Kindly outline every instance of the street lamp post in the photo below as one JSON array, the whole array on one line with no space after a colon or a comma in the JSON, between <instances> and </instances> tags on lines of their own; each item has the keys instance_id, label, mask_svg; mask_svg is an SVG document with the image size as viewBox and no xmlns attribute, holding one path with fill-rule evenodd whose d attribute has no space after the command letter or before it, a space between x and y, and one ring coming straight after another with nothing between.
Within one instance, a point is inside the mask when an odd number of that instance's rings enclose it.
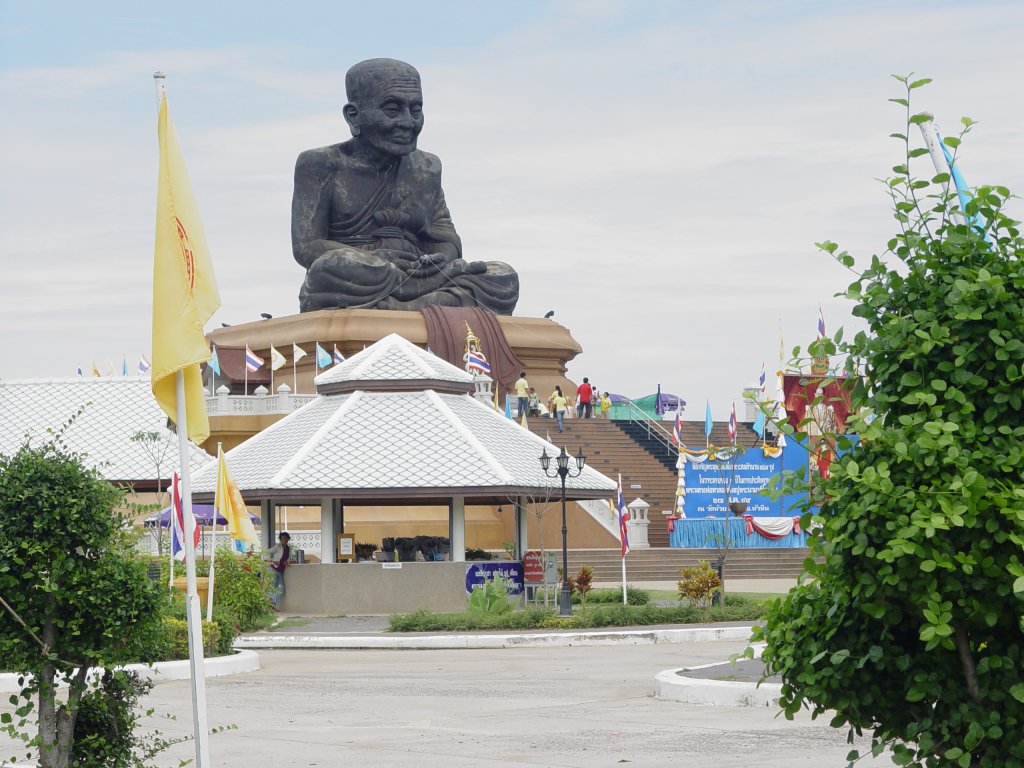
<instances>
[{"instance_id":1,"label":"street lamp post","mask_svg":"<svg viewBox=\"0 0 1024 768\"><path fill-rule=\"evenodd\" d=\"M552 457L548 456L545 448L539 458L544 473L549 477L559 477L561 486L562 538L562 568L563 576L558 615L561 619L571 617L572 611L567 558L566 488L566 477L577 477L582 473L586 460L581 447L575 457L576 469L575 473L571 473L569 466L570 457L563 446L559 455L554 457L556 464L553 475L549 470Z\"/></svg>"}]
</instances>

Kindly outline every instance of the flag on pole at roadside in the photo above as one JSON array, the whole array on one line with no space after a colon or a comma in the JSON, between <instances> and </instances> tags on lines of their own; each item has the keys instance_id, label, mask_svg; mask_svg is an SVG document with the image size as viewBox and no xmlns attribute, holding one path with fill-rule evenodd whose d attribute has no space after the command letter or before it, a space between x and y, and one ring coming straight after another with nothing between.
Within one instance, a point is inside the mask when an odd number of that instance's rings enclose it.
<instances>
[{"instance_id":1,"label":"flag on pole at roadside","mask_svg":"<svg viewBox=\"0 0 1024 768\"><path fill-rule=\"evenodd\" d=\"M259 548L260 544L259 538L253 526L246 506L237 486L230 476L223 450L218 451L218 472L215 493L215 509L227 522L228 533L238 551L245 552L251 547Z\"/></svg>"},{"instance_id":2,"label":"flag on pole at roadside","mask_svg":"<svg viewBox=\"0 0 1024 768\"><path fill-rule=\"evenodd\" d=\"M140 354L140 357L137 368L139 375L143 374L149 371L151 367L151 363L144 354Z\"/></svg>"},{"instance_id":3,"label":"flag on pole at roadside","mask_svg":"<svg viewBox=\"0 0 1024 768\"><path fill-rule=\"evenodd\" d=\"M326 368L330 366L332 361L331 355L317 342L315 350L316 354L316 363L318 368Z\"/></svg>"},{"instance_id":4,"label":"flag on pole at roadside","mask_svg":"<svg viewBox=\"0 0 1024 768\"><path fill-rule=\"evenodd\" d=\"M152 389L155 398L168 417L177 420L175 373L181 369L184 375L185 409L189 438L198 444L209 437L209 426L199 365L210 359L210 352L203 330L205 324L220 306L220 299L203 229L174 127L168 113L167 96L161 97L158 121L158 136L160 151L154 260L153 342L152 347L153 362Z\"/></svg>"},{"instance_id":5,"label":"flag on pole at roadside","mask_svg":"<svg viewBox=\"0 0 1024 768\"><path fill-rule=\"evenodd\" d=\"M766 421L764 412L759 410L756 418L752 426L753 429L758 436L763 438L764 437Z\"/></svg>"},{"instance_id":6,"label":"flag on pole at roadside","mask_svg":"<svg viewBox=\"0 0 1024 768\"><path fill-rule=\"evenodd\" d=\"M287 361L283 354L277 350L272 344L270 348L271 367L274 371L278 370L285 365Z\"/></svg>"},{"instance_id":7,"label":"flag on pole at roadside","mask_svg":"<svg viewBox=\"0 0 1024 768\"><path fill-rule=\"evenodd\" d=\"M339 364L344 362L345 358L343 354L339 351L336 344L334 344L333 349L333 360L334 364Z\"/></svg>"},{"instance_id":8,"label":"flag on pole at roadside","mask_svg":"<svg viewBox=\"0 0 1024 768\"><path fill-rule=\"evenodd\" d=\"M737 418L735 402L733 402L729 420L729 439L732 444L736 445L737 435Z\"/></svg>"},{"instance_id":9,"label":"flag on pole at roadside","mask_svg":"<svg viewBox=\"0 0 1024 768\"><path fill-rule=\"evenodd\" d=\"M263 366L265 362L264 358L257 356L246 344L245 351L245 363L247 371L251 373L260 370Z\"/></svg>"},{"instance_id":10,"label":"flag on pole at roadside","mask_svg":"<svg viewBox=\"0 0 1024 768\"><path fill-rule=\"evenodd\" d=\"M713 423L712 414L709 401L706 401L706 407L705 422L704 429L706 437L710 437L713 427Z\"/></svg>"},{"instance_id":11,"label":"flag on pole at roadside","mask_svg":"<svg viewBox=\"0 0 1024 768\"><path fill-rule=\"evenodd\" d=\"M622 489L621 474L618 476L617 499L616 504L621 546L621 557L625 557L630 550L628 535L627 524L630 519L630 515L625 503Z\"/></svg>"},{"instance_id":12,"label":"flag on pole at roadside","mask_svg":"<svg viewBox=\"0 0 1024 768\"><path fill-rule=\"evenodd\" d=\"M293 361L297 362L309 354L296 344L293 343Z\"/></svg>"},{"instance_id":13,"label":"flag on pole at roadside","mask_svg":"<svg viewBox=\"0 0 1024 768\"><path fill-rule=\"evenodd\" d=\"M180 562L185 562L186 558L185 547L185 527L179 474L174 472L172 482L172 493L173 505L171 517L172 525L172 537L171 548L172 556ZM193 525L193 537L194 547L198 547L200 539L200 530L198 525Z\"/></svg>"}]
</instances>

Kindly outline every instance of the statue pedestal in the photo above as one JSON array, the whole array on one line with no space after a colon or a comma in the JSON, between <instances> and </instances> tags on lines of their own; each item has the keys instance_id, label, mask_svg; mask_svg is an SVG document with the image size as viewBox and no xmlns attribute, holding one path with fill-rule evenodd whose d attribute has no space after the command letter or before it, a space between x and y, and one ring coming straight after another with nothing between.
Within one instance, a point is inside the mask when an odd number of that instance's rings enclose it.
<instances>
[{"instance_id":1,"label":"statue pedestal","mask_svg":"<svg viewBox=\"0 0 1024 768\"><path fill-rule=\"evenodd\" d=\"M259 321L217 329L208 334L209 341L219 347L243 347L247 345L269 365L271 344L287 358L288 363L275 374L277 382L292 385L292 343L300 346L307 354L296 366L296 395L316 392L312 380L323 369L316 369L314 344L318 343L331 354L335 345L348 358L392 332L420 346L427 346L427 325L420 312L361 309L340 309L311 312ZM550 319L499 315L496 319L514 353L522 362L530 382L543 403L557 384L566 392L575 392L575 385L565 378L567 363L583 350L566 328ZM461 360L453 363L462 368Z\"/></svg>"}]
</instances>

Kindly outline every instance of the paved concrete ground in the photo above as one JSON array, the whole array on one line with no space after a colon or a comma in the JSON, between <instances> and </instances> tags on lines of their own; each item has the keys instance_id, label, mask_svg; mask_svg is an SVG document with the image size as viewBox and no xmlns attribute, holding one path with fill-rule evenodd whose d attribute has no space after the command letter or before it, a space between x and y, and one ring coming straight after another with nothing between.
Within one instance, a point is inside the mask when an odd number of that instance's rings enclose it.
<instances>
[{"instance_id":1,"label":"paved concrete ground","mask_svg":"<svg viewBox=\"0 0 1024 768\"><path fill-rule=\"evenodd\" d=\"M737 642L707 642L681 645L441 651L262 651L263 671L207 681L211 725L237 724L239 728L212 737L212 764L219 767L376 765L457 768L547 766L562 768L596 768L626 764L645 766L713 765L717 768L845 766L846 735L805 717L791 724L768 709L705 707L655 700L652 695L654 674L669 668L722 661L745 645ZM187 681L158 684L147 704L178 719L160 725L167 734L187 733L191 727L190 690ZM191 756L191 745L181 744L160 756L159 765L177 765L177 758ZM886 759L861 765L892 765Z\"/></svg>"}]
</instances>

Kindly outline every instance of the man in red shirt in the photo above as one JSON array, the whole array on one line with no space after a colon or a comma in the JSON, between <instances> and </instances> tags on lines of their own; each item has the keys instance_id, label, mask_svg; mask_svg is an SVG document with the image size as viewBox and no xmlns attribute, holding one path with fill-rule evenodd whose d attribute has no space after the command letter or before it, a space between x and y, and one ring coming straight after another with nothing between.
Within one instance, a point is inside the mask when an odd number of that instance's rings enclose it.
<instances>
[{"instance_id":1,"label":"man in red shirt","mask_svg":"<svg viewBox=\"0 0 1024 768\"><path fill-rule=\"evenodd\" d=\"M577 388L577 418L591 418L592 412L592 405L593 389L589 382L588 378L584 376L583 383Z\"/></svg>"}]
</instances>

